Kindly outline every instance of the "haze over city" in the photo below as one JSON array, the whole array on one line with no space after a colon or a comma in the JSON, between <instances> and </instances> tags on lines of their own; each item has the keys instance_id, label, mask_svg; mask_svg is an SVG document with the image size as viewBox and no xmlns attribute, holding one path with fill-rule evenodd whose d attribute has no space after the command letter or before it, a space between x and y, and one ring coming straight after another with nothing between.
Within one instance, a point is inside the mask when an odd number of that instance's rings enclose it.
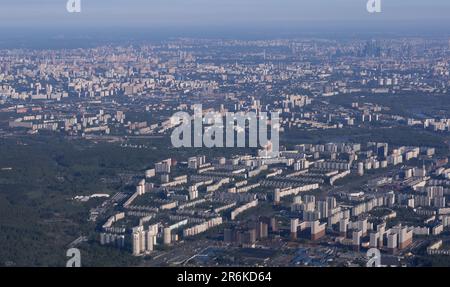
<instances>
[{"instance_id":1,"label":"haze over city","mask_svg":"<svg viewBox=\"0 0 450 287\"><path fill-rule=\"evenodd\" d=\"M30 28L42 30L60 28L80 29L85 28L116 28L155 29L171 28L181 32L192 32L196 29L207 31L211 29L227 30L274 29L313 31L329 28L333 31L336 24L339 29L379 31L394 31L398 29L414 31L433 28L438 29L450 24L448 13L450 2L445 0L424 1L420 0L396 0L382 1L382 13L369 15L366 9L366 0L343 0L339 1L321 0L160 0L82 0L82 14L67 14L64 0L2 0L0 12L0 28Z\"/></svg>"}]
</instances>

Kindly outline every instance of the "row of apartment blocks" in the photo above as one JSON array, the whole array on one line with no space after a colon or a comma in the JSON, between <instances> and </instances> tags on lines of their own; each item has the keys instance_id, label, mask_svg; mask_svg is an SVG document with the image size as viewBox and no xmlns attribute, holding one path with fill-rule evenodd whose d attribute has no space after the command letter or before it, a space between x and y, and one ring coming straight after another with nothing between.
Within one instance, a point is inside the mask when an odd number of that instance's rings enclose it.
<instances>
[{"instance_id":1,"label":"row of apartment blocks","mask_svg":"<svg viewBox=\"0 0 450 287\"><path fill-rule=\"evenodd\" d=\"M414 228L398 225L385 231L385 225L384 223L377 226L376 230L373 230L373 224L368 224L367 219L351 222L348 218L344 218L339 221L338 229L341 236L336 239L339 242L345 245L352 245L355 249L359 249L361 247L372 248L381 248L385 245L390 251L394 251L397 249L405 249L411 245L413 240ZM295 241L298 237L299 232L303 233L309 230L310 240L318 240L325 236L327 228L327 223L322 223L318 220L314 221L301 221L297 218L292 218L290 223L291 239ZM368 241L363 242L364 237L368 239ZM350 231L351 236L349 239L348 232Z\"/></svg>"},{"instance_id":2,"label":"row of apartment blocks","mask_svg":"<svg viewBox=\"0 0 450 287\"><path fill-rule=\"evenodd\" d=\"M298 187L294 188L290 188L278 189L280 188L275 189L274 194L274 201L275 205L280 203L282 198L288 196L293 195L297 195L298 193L310 191L318 189L320 187L318 183L314 183L316 184L305 185Z\"/></svg>"},{"instance_id":3,"label":"row of apartment blocks","mask_svg":"<svg viewBox=\"0 0 450 287\"><path fill-rule=\"evenodd\" d=\"M140 180L136 186L136 190L123 205L125 211L110 217L102 227L100 235L100 244L130 249L135 256L145 255L151 253L157 244L169 245L179 240L180 234L184 238L195 236L224 223L223 218L217 215L222 211L232 209L239 202L224 198L217 201L222 204L217 206L211 214L204 214L204 218L195 217L195 206L215 200L206 197L198 199L198 188L205 186L208 193L212 194L218 189L231 182L231 178L221 178L216 181L205 175L202 181L191 180L191 184L188 188L189 195L182 199L182 204L178 206L178 201L156 198L151 201L159 207L149 206L137 206L133 204L138 198L147 194L151 196L159 191L171 189L175 190L188 183L188 175L175 176L171 182L169 176L174 163L172 158L156 163L154 169L150 169L145 172L145 179ZM231 215L233 219L243 212L258 205L258 201L254 196L246 197L243 204L231 211ZM128 216L139 216L139 225L129 229L122 227L114 227L113 225L124 219ZM158 215L161 211L175 209L175 215L169 215L169 222L177 222L170 225L166 219L161 219ZM161 174L161 184L157 185L146 180L154 178L157 174ZM201 164L199 168L206 164L204 156L195 157ZM172 195L173 199L182 196ZM193 210L188 211L189 207Z\"/></svg>"},{"instance_id":4,"label":"row of apartment blocks","mask_svg":"<svg viewBox=\"0 0 450 287\"><path fill-rule=\"evenodd\" d=\"M250 225L238 226L234 228L224 228L224 242L234 244L241 245L245 247L253 247L257 240L263 240L269 237L269 232L274 233L278 232L278 228L277 221L275 217L260 217L257 222L252 222Z\"/></svg>"},{"instance_id":5,"label":"row of apartment blocks","mask_svg":"<svg viewBox=\"0 0 450 287\"><path fill-rule=\"evenodd\" d=\"M392 207L395 205L400 206L401 198L392 193L387 194L370 199L352 206L337 205L334 197L327 197L326 200L316 201L315 196L311 195L298 196L294 197L291 209L292 213L300 212L303 216L301 221L297 218L291 219L291 236L296 239L298 228L302 231L310 227L311 240L315 240L319 239L324 235L322 226L328 226L331 230L337 223L337 230L342 238L338 240L342 243L348 245L380 248L384 246L393 251L397 249L404 249L412 244L413 235L438 235L442 233L446 227L450 225L450 212L439 217L433 216L423 222L429 226L406 226L398 225L386 230L386 223L379 224L375 230L373 224L368 222L367 218L357 220L352 222L349 218L359 218L363 217L375 208ZM429 187L425 189L430 193L437 195L442 195L442 188ZM396 212L392 211L391 213L383 217L385 221L396 216ZM320 224L322 219L327 219L327 223ZM369 241L362 242L369 235Z\"/></svg>"},{"instance_id":6,"label":"row of apartment blocks","mask_svg":"<svg viewBox=\"0 0 450 287\"><path fill-rule=\"evenodd\" d=\"M146 177L137 184L136 191L124 204L127 216L132 213L155 220L160 224L156 238L164 244L169 244L180 239L195 236L224 223L241 224L245 221L239 217L245 212L256 207L263 201L273 200L273 204L284 207L281 201L286 197L293 199L289 215L298 220L291 223L292 234L309 230L311 239L318 240L330 232L330 235L341 234L338 238L344 245L359 242L358 246L368 246L371 237L383 238L386 246L393 246L394 237L398 235L397 244L401 249L408 245L410 231L417 235L441 232L447 221L446 217L437 218L425 226L407 227L406 232L391 228L388 232L376 230L367 219L375 208L384 208L388 209L402 207L405 201L410 205L411 201L396 190L393 184L380 195L371 189L356 193L339 192L336 196L343 198L345 203L337 204L337 199L331 196L316 201L315 196L306 193L316 191L324 184L329 184L354 172L355 163L366 165L370 160L370 168L379 166L380 162L387 162L388 151L386 143L367 143L368 149L362 152L360 144L298 145L294 151L286 150L271 158L261 158L257 156L236 156L231 159L219 158L207 163L205 156L195 156L177 165L176 161L168 159L156 163L154 168L146 171ZM404 167L394 175L371 182L377 186L401 182L398 175L405 181L411 173L411 179L423 181L422 187L415 185L416 192L425 192L432 200L433 206L442 210L447 203L442 200L445 189L426 186L429 178L425 169ZM412 157L418 157L421 149L413 147L400 147L391 153L402 157L409 152ZM132 205L137 198L144 195L147 202L140 206ZM169 214L171 221L184 222L175 228L170 226L167 220ZM396 217L393 211L383 217L383 221ZM414 194L418 201L426 201L423 194ZM139 255L150 251L149 247L139 249ZM137 230L142 241L147 231ZM253 239L248 230L239 233ZM141 218L139 226L147 226L147 222ZM105 230L104 233L114 234L114 229ZM414 212L427 212L427 209L418 209ZM108 237L104 242L111 242L115 240ZM151 216L158 213L157 219ZM265 225L261 229L264 235ZM391 237L391 245L387 244ZM171 178L172 174L179 175Z\"/></svg>"}]
</instances>

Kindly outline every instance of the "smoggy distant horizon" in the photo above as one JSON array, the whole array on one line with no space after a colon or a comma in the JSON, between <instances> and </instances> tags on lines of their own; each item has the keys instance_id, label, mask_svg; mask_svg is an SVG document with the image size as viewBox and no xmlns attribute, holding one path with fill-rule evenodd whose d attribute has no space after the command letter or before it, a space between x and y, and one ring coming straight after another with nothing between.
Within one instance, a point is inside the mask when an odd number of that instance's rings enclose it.
<instances>
[{"instance_id":1,"label":"smoggy distant horizon","mask_svg":"<svg viewBox=\"0 0 450 287\"><path fill-rule=\"evenodd\" d=\"M382 0L382 12L370 14L366 9L367 0L81 0L82 13L68 13L66 9L67 0L0 0L0 45L15 37L31 38L60 37L67 38L94 37L125 37L132 34L149 35L156 37L196 36L213 37L251 36L256 37L281 37L300 34L307 35L316 33L336 35L356 33L360 35L391 35L397 33L404 35L431 35L450 36L450 1L446 0Z\"/></svg>"},{"instance_id":2,"label":"smoggy distant horizon","mask_svg":"<svg viewBox=\"0 0 450 287\"><path fill-rule=\"evenodd\" d=\"M379 22L389 29L389 23L407 22L412 23L415 27L431 22L446 24L450 24L450 1L446 0L382 0L382 12L371 14L367 12L366 7L367 0L216 0L81 0L83 12L71 14L66 11L66 0L2 0L0 4L0 28L38 27L42 28L61 27L71 28L78 27L149 27L192 27L205 25L214 26L240 25L244 28L247 26L301 24L316 24L320 25L332 22L350 23L358 21L362 25Z\"/></svg>"}]
</instances>

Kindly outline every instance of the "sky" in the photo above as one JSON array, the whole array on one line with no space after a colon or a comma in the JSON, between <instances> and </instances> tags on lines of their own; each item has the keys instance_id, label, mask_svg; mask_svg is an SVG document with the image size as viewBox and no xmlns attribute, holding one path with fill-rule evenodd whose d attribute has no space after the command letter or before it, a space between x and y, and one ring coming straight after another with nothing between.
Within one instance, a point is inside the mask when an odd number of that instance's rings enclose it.
<instances>
[{"instance_id":1,"label":"sky","mask_svg":"<svg viewBox=\"0 0 450 287\"><path fill-rule=\"evenodd\" d=\"M70 14L66 10L66 0L0 0L0 34L21 29L42 32L58 29L69 31L87 29L171 29L178 32L187 31L246 31L272 29L313 31L317 30L332 31L337 29L350 30L393 31L400 29L412 31L428 30L450 32L450 0L382 0L382 13L369 14L366 9L367 0L81 0L82 12Z\"/></svg>"}]
</instances>

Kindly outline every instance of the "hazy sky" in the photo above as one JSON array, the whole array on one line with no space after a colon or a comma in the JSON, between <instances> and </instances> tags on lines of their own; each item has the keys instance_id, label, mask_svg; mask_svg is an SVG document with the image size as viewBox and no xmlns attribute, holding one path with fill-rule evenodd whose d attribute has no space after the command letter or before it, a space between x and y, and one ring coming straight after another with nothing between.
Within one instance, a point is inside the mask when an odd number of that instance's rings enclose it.
<instances>
[{"instance_id":1,"label":"hazy sky","mask_svg":"<svg viewBox=\"0 0 450 287\"><path fill-rule=\"evenodd\" d=\"M45 29L51 27L55 28L118 27L158 28L169 27L178 29L215 28L238 27L244 29L267 27L275 27L312 28L316 27L331 28L340 25L351 27L376 27L388 30L395 29L399 25L413 30L423 27L436 27L447 32L450 27L450 0L382 0L382 13L376 14L369 14L366 10L367 0L81 0L82 6L82 13L76 14L69 14L66 10L66 0L0 0L0 32L13 28L24 28Z\"/></svg>"}]
</instances>

